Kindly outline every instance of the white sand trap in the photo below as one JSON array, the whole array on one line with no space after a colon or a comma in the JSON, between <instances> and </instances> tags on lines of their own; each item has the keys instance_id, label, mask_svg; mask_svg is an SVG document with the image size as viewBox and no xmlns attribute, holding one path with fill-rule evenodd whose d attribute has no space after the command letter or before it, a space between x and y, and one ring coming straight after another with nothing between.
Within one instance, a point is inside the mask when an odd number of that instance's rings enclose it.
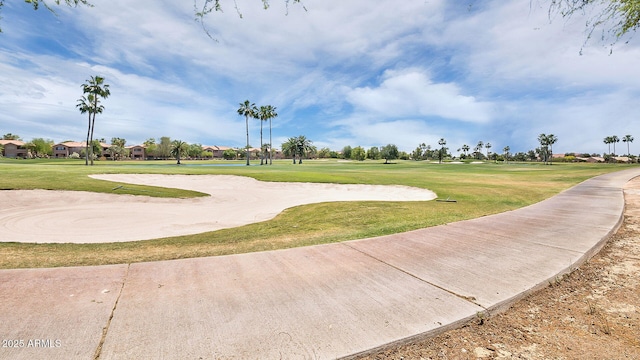
<instances>
[{"instance_id":1,"label":"white sand trap","mask_svg":"<svg viewBox=\"0 0 640 360\"><path fill-rule=\"evenodd\" d=\"M271 219L287 208L304 204L335 201L426 201L435 199L436 195L431 191L414 187L400 186L262 182L248 177L220 175L191 175L110 174L91 176L97 179L128 183L194 190L209 194L212 196L193 199L161 199L142 196L103 194L84 192L33 190L0 191L0 242L61 243L92 243L133 241L199 233L240 226Z\"/></svg>"}]
</instances>

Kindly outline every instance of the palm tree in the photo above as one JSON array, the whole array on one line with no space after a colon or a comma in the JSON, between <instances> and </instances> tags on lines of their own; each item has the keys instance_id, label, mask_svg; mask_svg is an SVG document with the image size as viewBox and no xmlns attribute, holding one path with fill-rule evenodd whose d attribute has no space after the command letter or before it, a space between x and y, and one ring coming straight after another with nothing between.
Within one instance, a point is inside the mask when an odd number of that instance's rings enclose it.
<instances>
[{"instance_id":1,"label":"palm tree","mask_svg":"<svg viewBox=\"0 0 640 360\"><path fill-rule=\"evenodd\" d=\"M477 155L479 161L481 158L482 153L481 152L484 147L484 143L483 141L479 141L474 149L474 150Z\"/></svg>"},{"instance_id":2,"label":"palm tree","mask_svg":"<svg viewBox=\"0 0 640 360\"><path fill-rule=\"evenodd\" d=\"M549 146L550 165L552 165L553 159L553 151L552 146L557 142L558 138L553 134L549 134L547 137L547 142Z\"/></svg>"},{"instance_id":3,"label":"palm tree","mask_svg":"<svg viewBox=\"0 0 640 360\"><path fill-rule=\"evenodd\" d=\"M467 153L470 149L469 145L465 144L463 144L462 149L465 155L465 159L467 157Z\"/></svg>"},{"instance_id":4,"label":"palm tree","mask_svg":"<svg viewBox=\"0 0 640 360\"><path fill-rule=\"evenodd\" d=\"M272 164L273 153L272 140L272 119L278 116L276 112L276 108L271 105L267 105L267 109L266 110L269 121L269 135L270 139L269 144L269 162L271 166Z\"/></svg>"},{"instance_id":5,"label":"palm tree","mask_svg":"<svg viewBox=\"0 0 640 360\"><path fill-rule=\"evenodd\" d=\"M171 144L171 155L175 157L177 161L177 165L181 164L180 160L182 154L188 152L188 144L185 142L181 140L173 140Z\"/></svg>"},{"instance_id":6,"label":"palm tree","mask_svg":"<svg viewBox=\"0 0 640 360\"><path fill-rule=\"evenodd\" d=\"M78 104L76 106L82 114L88 113L88 128L85 147L85 165L89 166L89 139L91 127L91 118L94 111L93 107L94 105L94 97L91 93L86 96L87 97L83 96L78 100Z\"/></svg>"},{"instance_id":7,"label":"palm tree","mask_svg":"<svg viewBox=\"0 0 640 360\"><path fill-rule=\"evenodd\" d=\"M241 103L237 111L240 116L245 116L246 124L246 138L247 142L246 147L246 165L249 166L250 164L250 151L249 138L248 121L249 117L256 118L258 113L258 110L255 104L250 102L249 100L245 100L245 102Z\"/></svg>"},{"instance_id":8,"label":"palm tree","mask_svg":"<svg viewBox=\"0 0 640 360\"><path fill-rule=\"evenodd\" d=\"M81 113L88 112L92 118L89 125L90 136L87 141L88 155L91 159L91 165L93 165L93 149L88 144L93 141L93 134L94 132L96 113L103 113L104 107L98 104L100 98L106 99L110 94L109 85L104 83L104 78L99 76L92 76L86 83L82 85L83 93L88 95L85 99L84 95L79 101L81 102L78 106L80 109ZM90 102L91 106L87 108L82 103Z\"/></svg>"},{"instance_id":9,"label":"palm tree","mask_svg":"<svg viewBox=\"0 0 640 360\"><path fill-rule=\"evenodd\" d=\"M260 142L262 145L262 122L269 120L269 132L270 140L268 145L269 153L269 160L272 165L272 128L271 119L277 117L277 113L275 112L276 108L270 105L261 106L257 114L257 116L261 123L261 131L260 129L261 138ZM263 155L261 158L261 165L263 165L263 158L266 157L266 152L263 145L262 151Z\"/></svg>"},{"instance_id":10,"label":"palm tree","mask_svg":"<svg viewBox=\"0 0 640 360\"><path fill-rule=\"evenodd\" d=\"M632 135L625 135L622 140L623 142L627 143L628 150L628 154L626 155L631 156L629 146L631 142L633 142L634 139Z\"/></svg>"},{"instance_id":11,"label":"palm tree","mask_svg":"<svg viewBox=\"0 0 640 360\"><path fill-rule=\"evenodd\" d=\"M508 163L510 147L509 146L505 146L503 149L504 154L506 163Z\"/></svg>"},{"instance_id":12,"label":"palm tree","mask_svg":"<svg viewBox=\"0 0 640 360\"><path fill-rule=\"evenodd\" d=\"M282 144L282 151L285 156L292 156L293 160L293 164L296 164L297 146L297 139L293 137L289 137L286 142Z\"/></svg>"},{"instance_id":13,"label":"palm tree","mask_svg":"<svg viewBox=\"0 0 640 360\"><path fill-rule=\"evenodd\" d=\"M444 145L446 145L446 140L443 138L441 138L438 142L438 143L441 147L439 153L439 161L440 165L442 163L442 159L444 155Z\"/></svg>"},{"instance_id":14,"label":"palm tree","mask_svg":"<svg viewBox=\"0 0 640 360\"><path fill-rule=\"evenodd\" d=\"M603 142L608 145L608 152L610 155L611 151L611 147L610 145L612 142L612 137L610 136L608 136L604 138Z\"/></svg>"},{"instance_id":15,"label":"palm tree","mask_svg":"<svg viewBox=\"0 0 640 360\"><path fill-rule=\"evenodd\" d=\"M541 146L540 148L540 152L542 156L545 165L547 163L548 157L548 138L546 134L542 133L538 136L538 140Z\"/></svg>"},{"instance_id":16,"label":"palm tree","mask_svg":"<svg viewBox=\"0 0 640 360\"><path fill-rule=\"evenodd\" d=\"M487 142L485 145L485 147L487 151L487 160L490 160L490 150L492 146L491 143Z\"/></svg>"},{"instance_id":17,"label":"palm tree","mask_svg":"<svg viewBox=\"0 0 640 360\"><path fill-rule=\"evenodd\" d=\"M263 142L263 122L267 121L266 108L266 106L260 106L259 110L257 111L256 116L255 118L260 121L260 165L264 165L265 155L265 145Z\"/></svg>"},{"instance_id":18,"label":"palm tree","mask_svg":"<svg viewBox=\"0 0 640 360\"><path fill-rule=\"evenodd\" d=\"M299 159L298 164L302 164L302 159L305 155L306 154L313 149L312 142L312 141L308 139L303 135L301 135L296 138L296 151L299 157ZM295 157L294 160L295 162Z\"/></svg>"},{"instance_id":19,"label":"palm tree","mask_svg":"<svg viewBox=\"0 0 640 360\"><path fill-rule=\"evenodd\" d=\"M616 153L615 146L616 143L620 142L620 140L616 135L612 135L614 136L611 136L611 140L613 144L613 155L617 154Z\"/></svg>"}]
</instances>

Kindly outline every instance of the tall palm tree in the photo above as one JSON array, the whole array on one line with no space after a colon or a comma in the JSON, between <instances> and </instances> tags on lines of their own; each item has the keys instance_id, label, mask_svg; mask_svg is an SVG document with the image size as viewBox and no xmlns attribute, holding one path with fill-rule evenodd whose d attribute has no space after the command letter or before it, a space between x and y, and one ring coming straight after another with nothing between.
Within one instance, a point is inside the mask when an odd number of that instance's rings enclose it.
<instances>
[{"instance_id":1,"label":"tall palm tree","mask_svg":"<svg viewBox=\"0 0 640 360\"><path fill-rule=\"evenodd\" d=\"M104 83L105 78L98 76L93 76L82 85L83 93L87 94L86 101L92 101L92 106L88 110L92 116L91 123L89 126L90 137L87 143L88 150L91 161L91 165L93 165L93 147L88 145L88 144L93 142L93 136L95 125L96 113L103 113L104 107L99 104L99 99L101 98L105 99L110 96L109 85ZM93 95L92 100L89 99L89 95ZM82 114L82 106L80 110Z\"/></svg>"},{"instance_id":2,"label":"tall palm tree","mask_svg":"<svg viewBox=\"0 0 640 360\"><path fill-rule=\"evenodd\" d=\"M487 159L490 160L490 150L492 146L491 143L487 142L485 145L485 147L487 151Z\"/></svg>"},{"instance_id":3,"label":"tall palm tree","mask_svg":"<svg viewBox=\"0 0 640 360\"><path fill-rule=\"evenodd\" d=\"M444 155L444 145L446 145L446 140L443 138L441 138L438 142L438 143L441 147L439 151L439 161L440 165L442 163L442 159Z\"/></svg>"},{"instance_id":4,"label":"tall palm tree","mask_svg":"<svg viewBox=\"0 0 640 360\"><path fill-rule=\"evenodd\" d=\"M548 137L546 134L542 133L538 136L538 140L541 146L540 149L541 154L543 158L544 164L546 165L548 158Z\"/></svg>"},{"instance_id":5,"label":"tall palm tree","mask_svg":"<svg viewBox=\"0 0 640 360\"><path fill-rule=\"evenodd\" d=\"M474 149L474 150L478 157L478 160L482 159L481 158L482 153L481 152L484 147L484 143L483 141L479 141Z\"/></svg>"},{"instance_id":6,"label":"tall palm tree","mask_svg":"<svg viewBox=\"0 0 640 360\"><path fill-rule=\"evenodd\" d=\"M549 134L548 136L547 134L547 142L549 146L550 165L552 165L553 159L553 148L552 150L553 144L555 144L557 142L558 138L553 134Z\"/></svg>"},{"instance_id":7,"label":"tall palm tree","mask_svg":"<svg viewBox=\"0 0 640 360\"><path fill-rule=\"evenodd\" d=\"M181 140L173 140L171 144L171 155L175 157L177 161L177 165L181 165L181 155L188 152L188 144L185 142Z\"/></svg>"},{"instance_id":8,"label":"tall palm tree","mask_svg":"<svg viewBox=\"0 0 640 360\"><path fill-rule=\"evenodd\" d=\"M261 106L256 114L256 120L257 118L260 122L260 165L264 165L265 155L265 147L263 141L263 122L267 121L268 120L266 112L266 106Z\"/></svg>"},{"instance_id":9,"label":"tall palm tree","mask_svg":"<svg viewBox=\"0 0 640 360\"><path fill-rule=\"evenodd\" d=\"M509 146L505 146L503 149L504 154L505 158L505 162L508 163L510 147Z\"/></svg>"},{"instance_id":10,"label":"tall palm tree","mask_svg":"<svg viewBox=\"0 0 640 360\"><path fill-rule=\"evenodd\" d=\"M608 152L610 155L611 151L611 147L610 145L612 142L612 137L610 136L608 136L604 138L603 142L608 145Z\"/></svg>"},{"instance_id":11,"label":"tall palm tree","mask_svg":"<svg viewBox=\"0 0 640 360\"><path fill-rule=\"evenodd\" d=\"M628 154L626 155L630 156L630 151L629 146L631 142L633 142L634 139L632 135L625 135L622 140L623 142L627 143L628 150Z\"/></svg>"},{"instance_id":12,"label":"tall palm tree","mask_svg":"<svg viewBox=\"0 0 640 360\"><path fill-rule=\"evenodd\" d=\"M611 140L613 145L613 152L614 156L616 154L615 145L616 143L620 142L620 140L616 135L612 135L614 136L611 136Z\"/></svg>"},{"instance_id":13,"label":"tall palm tree","mask_svg":"<svg viewBox=\"0 0 640 360\"><path fill-rule=\"evenodd\" d=\"M83 95L78 101L78 103L76 106L82 114L88 113L88 128L85 147L85 165L89 166L89 141L91 126L91 121L92 115L95 111L93 107L94 105L94 97L91 93L86 96Z\"/></svg>"},{"instance_id":14,"label":"tall palm tree","mask_svg":"<svg viewBox=\"0 0 640 360\"><path fill-rule=\"evenodd\" d=\"M272 105L267 105L267 109L266 110L269 121L269 138L270 136L269 145L269 162L271 166L272 164L273 153L272 140L272 119L278 116L277 112L276 111L276 107L270 106Z\"/></svg>"},{"instance_id":15,"label":"tall palm tree","mask_svg":"<svg viewBox=\"0 0 640 360\"><path fill-rule=\"evenodd\" d=\"M246 165L249 166L250 164L250 151L249 138L248 121L249 117L253 118L257 117L258 110L255 104L250 102L249 100L245 100L245 102L239 104L240 106L237 111L238 115L245 116L246 124L246 142L247 140L246 149Z\"/></svg>"},{"instance_id":16,"label":"tall palm tree","mask_svg":"<svg viewBox=\"0 0 640 360\"><path fill-rule=\"evenodd\" d=\"M270 138L268 146L269 152L269 156L270 164L272 164L272 124L271 119L277 117L277 113L275 112L276 108L270 105L261 106L257 114L257 116L261 122L261 138L260 143L263 144L262 139L262 122L269 120L269 136ZM261 166L263 163L263 157L266 164L266 152L263 145L261 161Z\"/></svg>"}]
</instances>

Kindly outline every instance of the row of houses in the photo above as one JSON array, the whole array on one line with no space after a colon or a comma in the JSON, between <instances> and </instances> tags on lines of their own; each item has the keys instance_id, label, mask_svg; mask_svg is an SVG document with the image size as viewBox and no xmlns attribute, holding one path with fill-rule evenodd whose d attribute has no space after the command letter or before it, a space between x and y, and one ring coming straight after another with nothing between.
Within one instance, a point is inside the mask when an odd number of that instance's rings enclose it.
<instances>
[{"instance_id":1,"label":"row of houses","mask_svg":"<svg viewBox=\"0 0 640 360\"><path fill-rule=\"evenodd\" d=\"M52 145L52 153L51 157L56 158L68 158L74 153L80 154L84 152L86 146L86 142L78 142L69 141ZM25 142L18 140L0 140L0 145L2 145L2 156L9 158L25 158L29 157L29 151L26 146ZM145 145L134 145L125 147L129 152L129 158L136 160L143 160L148 158ZM203 151L212 153L214 159L223 159L223 155L225 151L234 148L223 146L202 146ZM110 154L108 150L111 145L104 143L100 143L101 149L100 157L110 158ZM252 156L257 156L259 149L250 149ZM277 158L281 155L279 151L276 152Z\"/></svg>"}]
</instances>

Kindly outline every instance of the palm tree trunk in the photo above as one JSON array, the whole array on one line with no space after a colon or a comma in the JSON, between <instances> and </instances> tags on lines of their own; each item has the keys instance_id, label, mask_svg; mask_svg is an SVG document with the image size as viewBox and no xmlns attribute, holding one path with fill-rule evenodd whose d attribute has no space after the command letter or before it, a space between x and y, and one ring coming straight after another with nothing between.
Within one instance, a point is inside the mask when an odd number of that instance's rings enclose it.
<instances>
[{"instance_id":1,"label":"palm tree trunk","mask_svg":"<svg viewBox=\"0 0 640 360\"><path fill-rule=\"evenodd\" d=\"M263 139L263 123L262 119L258 119L260 120L260 160L260 165L263 165L264 163L264 158Z\"/></svg>"},{"instance_id":2,"label":"palm tree trunk","mask_svg":"<svg viewBox=\"0 0 640 360\"><path fill-rule=\"evenodd\" d=\"M91 128L91 113L89 110L88 127L87 136L86 140L85 155L85 166L88 166L89 164L89 139Z\"/></svg>"},{"instance_id":3,"label":"palm tree trunk","mask_svg":"<svg viewBox=\"0 0 640 360\"><path fill-rule=\"evenodd\" d=\"M250 165L249 154L250 156L249 144L249 140L248 121L248 115L245 116L246 120L246 138L247 142L246 149L246 165L248 166Z\"/></svg>"},{"instance_id":4,"label":"palm tree trunk","mask_svg":"<svg viewBox=\"0 0 640 360\"><path fill-rule=\"evenodd\" d=\"M272 165L273 150L272 149L272 126L271 117L269 120L270 124L269 129L270 140L269 145L269 164Z\"/></svg>"},{"instance_id":5,"label":"palm tree trunk","mask_svg":"<svg viewBox=\"0 0 640 360\"><path fill-rule=\"evenodd\" d=\"M93 137L95 122L96 113L94 112L92 120L91 128L90 141L89 149L90 155L90 163L92 167L94 165L93 152Z\"/></svg>"}]
</instances>

